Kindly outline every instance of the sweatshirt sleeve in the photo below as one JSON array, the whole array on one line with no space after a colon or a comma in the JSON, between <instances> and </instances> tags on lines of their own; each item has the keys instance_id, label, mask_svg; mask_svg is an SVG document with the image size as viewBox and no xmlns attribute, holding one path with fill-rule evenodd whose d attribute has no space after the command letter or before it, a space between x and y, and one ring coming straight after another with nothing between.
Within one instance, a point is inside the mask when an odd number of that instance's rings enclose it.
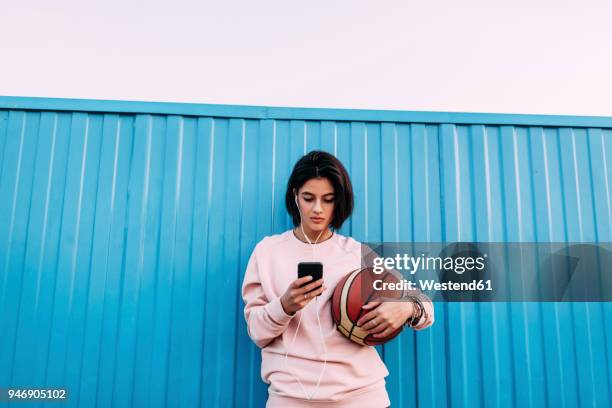
<instances>
[{"instance_id":1,"label":"sweatshirt sleeve","mask_svg":"<svg viewBox=\"0 0 612 408\"><path fill-rule=\"evenodd\" d=\"M255 343L258 347L262 348L266 346L273 340L284 332L293 316L285 313L280 300L280 296L272 299L267 298L262 288L259 267L257 259L256 248L253 252L249 260L245 274L242 287L242 295L245 305L244 312L249 336Z\"/></svg>"}]
</instances>

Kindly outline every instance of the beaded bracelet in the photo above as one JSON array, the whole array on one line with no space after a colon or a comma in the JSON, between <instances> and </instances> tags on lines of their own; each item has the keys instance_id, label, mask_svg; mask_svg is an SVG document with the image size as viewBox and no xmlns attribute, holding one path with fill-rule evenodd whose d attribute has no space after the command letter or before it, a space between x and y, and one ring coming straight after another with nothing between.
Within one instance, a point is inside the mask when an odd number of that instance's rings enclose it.
<instances>
[{"instance_id":1,"label":"beaded bracelet","mask_svg":"<svg viewBox=\"0 0 612 408\"><path fill-rule=\"evenodd\" d=\"M424 305L418 297L409 295L408 297L413 301L413 305L416 309L416 312L410 320L410 322L405 323L411 327L414 327L422 318L426 313Z\"/></svg>"}]
</instances>

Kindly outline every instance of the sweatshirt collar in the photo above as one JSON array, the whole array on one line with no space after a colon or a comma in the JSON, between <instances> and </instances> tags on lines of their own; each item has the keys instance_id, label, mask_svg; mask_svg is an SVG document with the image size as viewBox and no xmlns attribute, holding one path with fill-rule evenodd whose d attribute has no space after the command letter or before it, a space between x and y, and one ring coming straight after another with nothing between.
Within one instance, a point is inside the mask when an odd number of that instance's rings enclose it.
<instances>
[{"instance_id":1,"label":"sweatshirt collar","mask_svg":"<svg viewBox=\"0 0 612 408\"><path fill-rule=\"evenodd\" d=\"M337 235L335 231L332 230L332 235L324 241L314 244L309 244L311 243L301 241L295 234L293 228L287 231L289 235L291 240L300 245L306 248L310 247L312 245L316 245L317 248L323 247L328 245L333 242L334 239L335 241Z\"/></svg>"}]
</instances>

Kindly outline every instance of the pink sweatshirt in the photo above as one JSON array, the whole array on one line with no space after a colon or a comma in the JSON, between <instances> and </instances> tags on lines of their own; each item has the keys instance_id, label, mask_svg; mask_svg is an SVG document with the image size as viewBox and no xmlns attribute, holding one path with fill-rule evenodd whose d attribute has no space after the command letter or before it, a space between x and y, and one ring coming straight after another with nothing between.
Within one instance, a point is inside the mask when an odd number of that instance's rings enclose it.
<instances>
[{"instance_id":1,"label":"pink sweatshirt","mask_svg":"<svg viewBox=\"0 0 612 408\"><path fill-rule=\"evenodd\" d=\"M390 405L384 379L388 374L388 370L374 347L358 345L349 340L336 330L332 320L330 306L333 289L343 276L361 265L361 245L353 239L334 233L332 237L315 245L316 256L313 260L312 246L297 239L291 229L281 234L267 237L258 243L249 260L242 287L242 293L249 336L261 348L262 358L261 375L264 382L268 384L269 398L266 407L352 407L382 408ZM323 278L327 289L317 300L313 300L304 308L292 316L285 313L279 299L293 280L297 279L297 263L312 260L323 262ZM315 393L316 384L324 365L325 356L316 315L317 307L327 350L327 364L319 386ZM298 334L292 343L301 313L302 318ZM433 316L433 306L429 303L425 305ZM288 347L288 354L286 365L284 359ZM306 398L314 393L312 400ZM300 380L300 385L294 376Z\"/></svg>"}]
</instances>

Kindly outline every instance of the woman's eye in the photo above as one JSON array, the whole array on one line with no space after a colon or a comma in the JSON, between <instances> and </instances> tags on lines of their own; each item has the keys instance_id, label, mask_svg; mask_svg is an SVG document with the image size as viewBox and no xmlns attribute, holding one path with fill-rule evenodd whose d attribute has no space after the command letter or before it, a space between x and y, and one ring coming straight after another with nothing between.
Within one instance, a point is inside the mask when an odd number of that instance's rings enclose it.
<instances>
[{"instance_id":1,"label":"woman's eye","mask_svg":"<svg viewBox=\"0 0 612 408\"><path fill-rule=\"evenodd\" d=\"M313 202L314 200L314 198L309 198L303 197L303 200L306 202ZM328 199L322 200L326 203L333 203L335 201L332 197L332 199Z\"/></svg>"}]
</instances>

